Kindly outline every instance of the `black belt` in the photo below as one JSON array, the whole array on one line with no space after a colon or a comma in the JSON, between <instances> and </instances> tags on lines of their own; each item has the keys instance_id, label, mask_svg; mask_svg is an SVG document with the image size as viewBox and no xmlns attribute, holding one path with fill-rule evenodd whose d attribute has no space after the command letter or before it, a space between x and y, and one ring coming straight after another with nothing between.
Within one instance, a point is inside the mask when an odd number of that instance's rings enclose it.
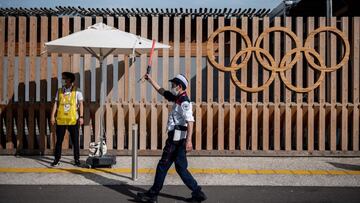
<instances>
[{"instance_id":1,"label":"black belt","mask_svg":"<svg viewBox=\"0 0 360 203\"><path fill-rule=\"evenodd\" d=\"M187 126L175 125L175 128L173 129L183 131L187 131Z\"/></svg>"}]
</instances>

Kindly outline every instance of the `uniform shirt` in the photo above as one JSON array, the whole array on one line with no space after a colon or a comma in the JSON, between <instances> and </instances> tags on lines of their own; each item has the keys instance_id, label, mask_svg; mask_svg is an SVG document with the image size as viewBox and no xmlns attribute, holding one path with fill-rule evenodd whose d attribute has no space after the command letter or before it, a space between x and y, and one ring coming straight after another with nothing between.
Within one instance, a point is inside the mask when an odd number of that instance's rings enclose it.
<instances>
[{"instance_id":1,"label":"uniform shirt","mask_svg":"<svg viewBox=\"0 0 360 203\"><path fill-rule=\"evenodd\" d=\"M76 90L76 108L79 109L79 102L84 100L82 93L78 87ZM63 94L65 95L69 95L71 93L72 87L68 88L64 87L62 87ZM58 102L58 97L59 91L57 91L55 99L56 102ZM79 117L77 112L77 118Z\"/></svg>"},{"instance_id":2,"label":"uniform shirt","mask_svg":"<svg viewBox=\"0 0 360 203\"><path fill-rule=\"evenodd\" d=\"M192 106L190 102L190 100L185 92L177 96L173 95L170 91L165 91L164 94L165 99L166 99L171 102L175 102L172 108L172 110L169 114L167 127L168 131L170 131L174 130L176 125L181 126L187 126L187 122L194 122L194 119L192 110Z\"/></svg>"}]
</instances>

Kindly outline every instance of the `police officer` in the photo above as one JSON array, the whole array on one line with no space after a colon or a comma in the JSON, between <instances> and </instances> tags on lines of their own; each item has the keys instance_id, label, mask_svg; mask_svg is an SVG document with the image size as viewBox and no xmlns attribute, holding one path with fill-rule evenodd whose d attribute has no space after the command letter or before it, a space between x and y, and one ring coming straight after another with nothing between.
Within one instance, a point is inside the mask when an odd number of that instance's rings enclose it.
<instances>
[{"instance_id":1,"label":"police officer","mask_svg":"<svg viewBox=\"0 0 360 203\"><path fill-rule=\"evenodd\" d=\"M56 124L56 135L55 158L51 165L52 166L58 166L61 156L61 149L66 129L69 131L72 143L74 154L74 165L80 166L79 145L79 124L82 125L83 123L83 96L80 90L74 86L75 76L72 72L62 72L62 88L58 89L52 111L51 118L51 124L54 125ZM78 109L80 114L78 114Z\"/></svg>"},{"instance_id":2,"label":"police officer","mask_svg":"<svg viewBox=\"0 0 360 203\"><path fill-rule=\"evenodd\" d=\"M147 74L145 78L156 90L159 93L165 97L169 102L175 102L169 115L167 127L168 133L168 138L164 147L162 156L157 166L155 178L153 186L145 193L138 193L137 195L141 201L152 202L157 202L157 196L162 188L168 170L174 161L175 163L175 168L184 183L192 192L192 197L187 200L191 202L200 202L206 200L206 195L202 192L201 188L187 169L188 165L186 153L192 150L192 137L194 117L193 118L192 106L185 90L188 86L188 82L185 76L180 74L170 80L172 88L172 91L167 91L160 87L158 83L155 81Z\"/></svg>"}]
</instances>

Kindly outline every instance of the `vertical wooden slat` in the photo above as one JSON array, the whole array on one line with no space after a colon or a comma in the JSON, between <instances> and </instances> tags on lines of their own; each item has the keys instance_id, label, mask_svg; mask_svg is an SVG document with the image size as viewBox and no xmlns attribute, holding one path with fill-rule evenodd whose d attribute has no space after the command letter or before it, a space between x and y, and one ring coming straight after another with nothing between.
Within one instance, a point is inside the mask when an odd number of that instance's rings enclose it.
<instances>
[{"instance_id":1,"label":"vertical wooden slat","mask_svg":"<svg viewBox=\"0 0 360 203\"><path fill-rule=\"evenodd\" d=\"M132 125L135 124L135 104L132 102L131 101L128 105L128 139L127 139L128 141L127 146L128 144L128 149L131 150L132 148Z\"/></svg>"},{"instance_id":2,"label":"vertical wooden slat","mask_svg":"<svg viewBox=\"0 0 360 203\"><path fill-rule=\"evenodd\" d=\"M35 108L34 110L35 106L32 102L29 106L28 117L28 134L29 132L28 139L28 149L30 150L34 149L35 131Z\"/></svg>"},{"instance_id":3,"label":"vertical wooden slat","mask_svg":"<svg viewBox=\"0 0 360 203\"><path fill-rule=\"evenodd\" d=\"M7 58L8 62L7 67L6 84L5 88L7 88L7 99L8 103L13 101L14 91L14 80L15 60L15 38L16 22L16 18L11 16L9 17L8 18L8 43Z\"/></svg>"},{"instance_id":4,"label":"vertical wooden slat","mask_svg":"<svg viewBox=\"0 0 360 203\"><path fill-rule=\"evenodd\" d=\"M174 50L173 48L174 54L174 76L178 74L180 74L180 18L179 16L175 16L174 19Z\"/></svg>"},{"instance_id":5,"label":"vertical wooden slat","mask_svg":"<svg viewBox=\"0 0 360 203\"><path fill-rule=\"evenodd\" d=\"M26 17L22 16L20 16L19 19L19 24L18 28L19 32L18 47L18 57L19 77L18 75L19 83L19 89L18 87L19 94L19 98L18 98L20 102L24 102L25 100L25 72L26 74L25 66L26 46Z\"/></svg>"},{"instance_id":6,"label":"vertical wooden slat","mask_svg":"<svg viewBox=\"0 0 360 203\"><path fill-rule=\"evenodd\" d=\"M352 120L353 118L352 140L353 146L352 150L354 151L358 151L359 149L359 92L360 86L359 88L360 81L359 83L360 77L359 78L360 70L359 72L360 66L360 61L359 57L360 51L360 17L354 17L353 19L352 30L352 37L353 45L352 58L353 64L352 62L353 87L353 96L354 110Z\"/></svg>"},{"instance_id":7,"label":"vertical wooden slat","mask_svg":"<svg viewBox=\"0 0 360 203\"><path fill-rule=\"evenodd\" d=\"M40 98L42 102L46 101L47 95L47 81L46 83L47 75L47 54L42 54L41 57L41 67L40 74L41 72L40 83ZM48 17L44 16L42 16L41 19L41 39L40 50L41 54L44 50L45 52L45 45L44 45L48 40Z\"/></svg>"},{"instance_id":8,"label":"vertical wooden slat","mask_svg":"<svg viewBox=\"0 0 360 203\"><path fill-rule=\"evenodd\" d=\"M139 144L140 149L146 149L147 132L146 128L147 122L146 123L147 117L146 108L145 104L147 100L146 97L147 96L146 91L146 87L147 83L144 82L140 84L140 96L141 100L140 105L140 125L139 123L140 130L139 135L140 137ZM148 22L147 17L141 17L141 36L145 38L147 38L148 32L147 34L148 26ZM147 54L142 54L140 63L141 65L140 69L141 75L142 76L146 74L147 60L146 62L147 57Z\"/></svg>"},{"instance_id":9,"label":"vertical wooden slat","mask_svg":"<svg viewBox=\"0 0 360 203\"><path fill-rule=\"evenodd\" d=\"M39 111L40 119L39 117L40 138L40 149L43 153L46 147L46 116L46 106L45 102L47 98L47 68L47 54L42 54L41 57L41 64L40 75L41 73L40 82L40 98L41 102ZM40 42L41 40L40 49L41 54L45 49L45 45L44 45L48 40L48 17L42 15L41 20L41 35Z\"/></svg>"},{"instance_id":10,"label":"vertical wooden slat","mask_svg":"<svg viewBox=\"0 0 360 203\"><path fill-rule=\"evenodd\" d=\"M141 77L146 74L147 60L147 54L141 54L140 59L140 75ZM148 25L147 27L148 22L147 17L141 17L141 37L147 38L147 33ZM145 102L146 100L146 89L147 83L143 82L141 83L140 84L140 98L141 102ZM141 126L140 127L140 136L143 132L141 131L143 130Z\"/></svg>"},{"instance_id":11,"label":"vertical wooden slat","mask_svg":"<svg viewBox=\"0 0 360 203\"><path fill-rule=\"evenodd\" d=\"M58 86L58 54L56 53L51 53L51 66L49 71L51 72L51 88L52 86L51 93L51 99L53 100L55 97L57 92ZM52 16L51 19L51 40L54 40L58 38L58 17L56 16ZM53 149L55 148L56 138L56 130L54 125L51 126L50 145L50 149L54 150ZM29 128L30 130L30 126L28 124ZM29 110L29 114L30 116L30 112Z\"/></svg>"},{"instance_id":12,"label":"vertical wooden slat","mask_svg":"<svg viewBox=\"0 0 360 203\"><path fill-rule=\"evenodd\" d=\"M135 89L136 82L135 75L135 64L131 64L131 67L129 67L129 78L128 82L129 88L129 108L128 131L129 129L128 136L128 143L129 149L132 149L132 126L135 122L135 108L134 110L135 94L136 96ZM134 34L136 34L136 17L130 17L130 32Z\"/></svg>"},{"instance_id":13,"label":"vertical wooden slat","mask_svg":"<svg viewBox=\"0 0 360 203\"><path fill-rule=\"evenodd\" d=\"M84 80L85 78L84 65L83 63L81 67L80 64L80 55L74 54L73 71L75 73L79 73L77 74L76 75L76 86L78 86L84 95L85 86L84 85L85 81ZM81 17L77 16L75 16L73 21L74 23L74 32L82 31L81 30Z\"/></svg>"},{"instance_id":14,"label":"vertical wooden slat","mask_svg":"<svg viewBox=\"0 0 360 203\"><path fill-rule=\"evenodd\" d=\"M168 102L165 100L163 100L162 109L162 147L164 147L167 136L167 127L168 111L168 107L167 109ZM163 77L163 81L162 83L164 88L166 89L168 88L168 84L169 64L169 50L164 48L163 53ZM169 17L165 16L164 18L163 16L163 43L168 45L169 41Z\"/></svg>"},{"instance_id":15,"label":"vertical wooden slat","mask_svg":"<svg viewBox=\"0 0 360 203\"><path fill-rule=\"evenodd\" d=\"M308 117L307 132L308 130L307 139L308 151L310 151L310 152L314 150L314 106L313 108L314 100L314 92L312 91L308 93ZM314 70L309 66L307 67L308 81L308 85L312 85L314 81ZM315 22L313 17L309 17L308 20L308 33L309 33L314 30L314 24ZM313 41L309 43L311 47L314 47L314 43Z\"/></svg>"},{"instance_id":16,"label":"vertical wooden slat","mask_svg":"<svg viewBox=\"0 0 360 203\"><path fill-rule=\"evenodd\" d=\"M281 82L278 76L275 78L274 87L274 95L275 100L274 113L274 150L280 150L280 132L281 128L280 127L281 123L280 112L280 88ZM280 34L281 33L277 32L274 35L274 58L276 62L280 62L280 57L281 41ZM281 24L281 18L277 17L276 16L274 26L280 26Z\"/></svg>"},{"instance_id":17,"label":"vertical wooden slat","mask_svg":"<svg viewBox=\"0 0 360 203\"><path fill-rule=\"evenodd\" d=\"M268 151L269 149L269 88L266 88L263 92L263 120L262 124L263 130L263 149L264 151ZM269 36L267 35L264 39L263 43L265 44L263 45L265 50L270 51L269 48ZM269 18L267 17L266 16L263 20L263 29L267 29L269 26ZM270 76L269 71L264 70L263 73L263 81L266 81L269 77Z\"/></svg>"},{"instance_id":18,"label":"vertical wooden slat","mask_svg":"<svg viewBox=\"0 0 360 203\"><path fill-rule=\"evenodd\" d=\"M349 82L348 73L348 63L345 63L341 69L341 71L342 79L341 77L342 83L341 87L342 89L342 103L341 114L342 112L341 121L341 150L343 151L347 151L348 149L348 111L347 107L348 101L348 80ZM341 22L342 20L342 30L347 38L348 38L349 34L348 29L348 17L342 17ZM343 47L343 51L344 53L344 49Z\"/></svg>"},{"instance_id":19,"label":"vertical wooden slat","mask_svg":"<svg viewBox=\"0 0 360 203\"><path fill-rule=\"evenodd\" d=\"M62 53L62 72L69 71L71 71L70 60L70 55L65 53ZM63 16L62 19L62 37L69 35L69 17L67 16ZM69 147L69 141L70 141L69 137L69 133L70 132L66 131L62 145L63 150L64 149L68 149Z\"/></svg>"},{"instance_id":20,"label":"vertical wooden slat","mask_svg":"<svg viewBox=\"0 0 360 203\"><path fill-rule=\"evenodd\" d=\"M213 90L213 68L214 68L208 60L207 63L207 124L206 133L207 131L206 140L206 149L208 150L212 150L213 148ZM208 37L211 35L214 29L213 27L214 21L213 17L208 17L207 23L208 31Z\"/></svg>"},{"instance_id":21,"label":"vertical wooden slat","mask_svg":"<svg viewBox=\"0 0 360 203\"><path fill-rule=\"evenodd\" d=\"M30 81L29 88L29 100L32 102L36 101L35 100L36 93L35 80L36 66L36 62L37 52L36 54L37 46L37 19L35 16L31 16L30 19L30 42L29 53L30 57L29 74L30 74L29 81ZM28 142L28 146L29 150L34 149L35 129L35 107L34 103L30 103L29 108L28 128L29 132Z\"/></svg>"},{"instance_id":22,"label":"vertical wooden slat","mask_svg":"<svg viewBox=\"0 0 360 203\"><path fill-rule=\"evenodd\" d=\"M6 108L6 149L13 149L14 145L12 141L13 131L13 114L12 105L14 90L14 78L15 56L15 37L16 21L15 17L8 17L8 41L7 58L8 62L7 67L5 67L7 70L7 75L4 74L6 78L6 82L4 86L5 90L4 89L5 93L7 90L6 101L7 99L8 108Z\"/></svg>"},{"instance_id":23,"label":"vertical wooden slat","mask_svg":"<svg viewBox=\"0 0 360 203\"><path fill-rule=\"evenodd\" d=\"M297 103L296 110L296 150L298 151L302 151L303 147L303 110L302 106L303 100L303 94L301 93L297 93L296 96L296 105ZM303 83L303 59L302 56L298 62L297 61L296 68L296 84L300 87L302 87ZM303 18L301 17L296 17L296 33L298 37L299 40L303 41Z\"/></svg>"},{"instance_id":24,"label":"vertical wooden slat","mask_svg":"<svg viewBox=\"0 0 360 203\"><path fill-rule=\"evenodd\" d=\"M185 43L184 41L185 47L185 75L188 80L189 84L189 88L187 90L188 95L191 95L191 56L191 41L191 16L186 16L185 19Z\"/></svg>"},{"instance_id":25,"label":"vertical wooden slat","mask_svg":"<svg viewBox=\"0 0 360 203\"><path fill-rule=\"evenodd\" d=\"M12 137L14 132L13 131L13 125L14 121L13 114L12 105L14 104L8 104L8 108L6 108L6 149L13 149L14 147L14 145L12 141Z\"/></svg>"},{"instance_id":26,"label":"vertical wooden slat","mask_svg":"<svg viewBox=\"0 0 360 203\"><path fill-rule=\"evenodd\" d=\"M125 88L125 70L127 73L128 69L125 66L125 60L124 55L118 55L118 76L120 76L120 78L117 77L117 88L118 94L117 92L118 100L119 102L125 101L124 96L126 95L124 94ZM119 17L118 20L118 26L120 30L125 31L125 17ZM120 64L123 64L123 67L120 66Z\"/></svg>"},{"instance_id":27,"label":"vertical wooden slat","mask_svg":"<svg viewBox=\"0 0 360 203\"><path fill-rule=\"evenodd\" d=\"M2 16L0 18L0 81L1 79L0 86L1 84L0 91L0 103L2 103L4 98L3 96L4 96L3 94L5 86L4 71L4 61L5 43L5 18L6 17Z\"/></svg>"},{"instance_id":28,"label":"vertical wooden slat","mask_svg":"<svg viewBox=\"0 0 360 203\"><path fill-rule=\"evenodd\" d=\"M89 149L89 144L91 141L91 129L90 112L89 103L87 102L85 103L84 104L84 136L84 149Z\"/></svg>"},{"instance_id":29,"label":"vertical wooden slat","mask_svg":"<svg viewBox=\"0 0 360 203\"><path fill-rule=\"evenodd\" d=\"M247 94L245 91L241 91L240 97L241 95L241 101L240 130L240 150L246 150L247 136L247 110L246 106L247 100ZM247 32L248 28L248 19L249 18L245 17L240 20L242 20L241 25L241 29L245 32ZM247 70L243 68L241 71L241 79L242 83L247 83ZM246 45L244 40L242 38L241 45L241 49L246 48Z\"/></svg>"},{"instance_id":30,"label":"vertical wooden slat","mask_svg":"<svg viewBox=\"0 0 360 203\"><path fill-rule=\"evenodd\" d=\"M325 81L320 84L319 90L320 88L320 96L319 103L320 101L319 118L319 151L324 151L325 149L325 138L326 126L325 97ZM319 52L321 57L325 62L326 56L326 43L325 39L326 35L325 33L321 33L320 35L319 48ZM319 21L319 25L322 26L326 26L326 18L324 17L320 17Z\"/></svg>"},{"instance_id":31,"label":"vertical wooden slat","mask_svg":"<svg viewBox=\"0 0 360 203\"><path fill-rule=\"evenodd\" d=\"M58 88L58 54L56 53L51 53L51 70L49 70L53 73L51 74L52 82L51 87L52 85L51 96L52 94L51 99L54 99ZM51 19L51 40L54 40L58 38L58 17L56 16L52 16Z\"/></svg>"},{"instance_id":32,"label":"vertical wooden slat","mask_svg":"<svg viewBox=\"0 0 360 203\"><path fill-rule=\"evenodd\" d=\"M91 101L94 102L99 102L100 100L101 83L102 77L101 75L102 71L102 67L100 67L99 59L98 61L96 58L92 57L93 60L95 60L95 66L92 65L91 68L91 76L92 80L91 85ZM96 16L95 19L96 23L104 22L103 21L103 17L101 16ZM96 128L96 127L100 125L95 124L95 131L96 136L94 137L98 137L98 133L97 133L99 129ZM100 118L96 117L95 118L95 123L98 120L100 120ZM97 111L101 110L98 107ZM98 112L97 115L100 115Z\"/></svg>"},{"instance_id":33,"label":"vertical wooden slat","mask_svg":"<svg viewBox=\"0 0 360 203\"><path fill-rule=\"evenodd\" d=\"M51 67L49 67L48 71L50 72L51 82L51 84L48 84L52 87L51 90L51 99L52 101L55 97L57 91L58 85L58 60L58 54L56 53L51 53ZM51 40L54 40L58 38L58 18L59 17L53 16L51 18ZM50 149L54 149L56 140L55 126L51 126L50 145Z\"/></svg>"},{"instance_id":34,"label":"vertical wooden slat","mask_svg":"<svg viewBox=\"0 0 360 203\"><path fill-rule=\"evenodd\" d=\"M104 112L105 110L104 106L100 106L99 103L97 103L95 104L96 108L95 113L95 117L92 121L92 124L94 121L95 129L95 141L96 143L100 141L100 135L103 135L103 132L100 132L100 125L104 124L105 124L105 122L101 123L99 122L104 121L105 117L105 113L104 115L100 115L100 109L101 107ZM103 125L103 131L105 126ZM100 117L103 116L102 118ZM94 120L95 119L95 122Z\"/></svg>"},{"instance_id":35,"label":"vertical wooden slat","mask_svg":"<svg viewBox=\"0 0 360 203\"><path fill-rule=\"evenodd\" d=\"M197 28L196 35L196 96L196 106L195 113L196 111L195 126L195 149L200 151L202 143L201 141L202 129L202 111L201 107L202 97L202 24L203 20L202 17L196 17L196 30Z\"/></svg>"},{"instance_id":36,"label":"vertical wooden slat","mask_svg":"<svg viewBox=\"0 0 360 203\"><path fill-rule=\"evenodd\" d=\"M113 134L114 136L113 127L114 127L113 114L112 107L110 103L106 103L106 140L107 148L111 150L112 148L113 150Z\"/></svg>"},{"instance_id":37,"label":"vertical wooden slat","mask_svg":"<svg viewBox=\"0 0 360 203\"><path fill-rule=\"evenodd\" d=\"M75 75L75 86L81 89L82 91L83 84L81 84L81 80L80 78L83 74L80 70L80 55L78 54L74 54L70 57L72 57L71 70ZM81 27L81 20L79 16L75 16L73 20L73 28L74 32L76 32L80 31Z\"/></svg>"},{"instance_id":38,"label":"vertical wooden slat","mask_svg":"<svg viewBox=\"0 0 360 203\"><path fill-rule=\"evenodd\" d=\"M23 103L25 99L25 67L26 45L26 17L20 15L19 19L18 32L19 30L18 47L18 65L19 71L18 73L19 85L18 89L19 93L19 106L17 110L17 130L18 128L17 135L17 147L16 145L17 150L21 149L23 148L24 126L24 107Z\"/></svg>"},{"instance_id":39,"label":"vertical wooden slat","mask_svg":"<svg viewBox=\"0 0 360 203\"><path fill-rule=\"evenodd\" d=\"M330 90L331 88L330 97L331 108L330 117L330 148L331 152L336 150L337 140L337 117L336 100L337 88L336 90L337 84L337 75L336 71L330 73L331 77L330 84ZM330 60L331 66L335 65L337 63L336 59L337 55L336 52L337 48L336 43L336 36L332 34L330 38L330 53L331 57ZM331 26L337 27L336 26L336 17L332 18L331 19Z\"/></svg>"},{"instance_id":40,"label":"vertical wooden slat","mask_svg":"<svg viewBox=\"0 0 360 203\"><path fill-rule=\"evenodd\" d=\"M17 109L17 130L18 128L17 135L16 139L17 137L16 149L19 150L23 149L24 130L24 107L23 103L20 103Z\"/></svg>"},{"instance_id":41,"label":"vertical wooden slat","mask_svg":"<svg viewBox=\"0 0 360 203\"><path fill-rule=\"evenodd\" d=\"M133 62L129 68L129 101L132 102L135 100L136 93L135 92L136 81L135 77L135 65ZM136 17L130 17L130 31L131 33L136 34Z\"/></svg>"},{"instance_id":42,"label":"vertical wooden slat","mask_svg":"<svg viewBox=\"0 0 360 203\"><path fill-rule=\"evenodd\" d=\"M126 130L125 129L125 116L124 105L121 103L117 103L117 149L120 150L124 149L124 138Z\"/></svg>"},{"instance_id":43,"label":"vertical wooden slat","mask_svg":"<svg viewBox=\"0 0 360 203\"><path fill-rule=\"evenodd\" d=\"M292 121L291 116L292 116L291 111L291 106L290 108L291 102L291 90L285 88L285 100L286 104L285 109L285 149L286 151L290 151L291 149ZM292 47L291 46L292 41L291 38L287 35L285 35L285 53L289 51ZM285 27L291 28L292 27L292 23L291 22L292 18L288 17L286 17L285 23ZM291 71L288 71L286 75L286 77L288 81L292 81L291 78Z\"/></svg>"},{"instance_id":44,"label":"vertical wooden slat","mask_svg":"<svg viewBox=\"0 0 360 203\"><path fill-rule=\"evenodd\" d=\"M251 150L253 151L257 151L258 149L258 112L257 105L256 105L258 101L258 93L254 93L252 94L251 119ZM259 73L257 60L253 56L252 58L252 87L257 87L258 85L258 71ZM252 20L252 37L253 41L258 38L259 26L259 21L258 17L254 17Z\"/></svg>"},{"instance_id":45,"label":"vertical wooden slat","mask_svg":"<svg viewBox=\"0 0 360 203\"><path fill-rule=\"evenodd\" d=\"M69 54L66 53L62 53L62 71L71 71L70 62L70 58ZM62 37L69 35L69 17L67 16L63 16L62 19Z\"/></svg>"},{"instance_id":46,"label":"vertical wooden slat","mask_svg":"<svg viewBox=\"0 0 360 203\"><path fill-rule=\"evenodd\" d=\"M111 102L113 97L114 91L113 93L114 85L113 77L114 73L114 58L113 54L111 54L107 56L106 61L107 66L106 69L106 75L107 75L106 79L107 83L105 83L106 91L105 90L106 96L106 100L107 102ZM114 27L114 19L112 16L108 16L106 17L107 21L107 25L113 27Z\"/></svg>"},{"instance_id":47,"label":"vertical wooden slat","mask_svg":"<svg viewBox=\"0 0 360 203\"><path fill-rule=\"evenodd\" d=\"M89 148L89 144L91 141L91 127L92 125L90 119L90 110L89 103L91 100L91 85L92 81L91 74L91 55L89 54L84 54L83 58L84 62L84 102L85 100L84 107L84 149L88 149ZM91 17L86 16L88 17L85 17L85 29L91 25L92 23Z\"/></svg>"},{"instance_id":48,"label":"vertical wooden slat","mask_svg":"<svg viewBox=\"0 0 360 203\"><path fill-rule=\"evenodd\" d=\"M147 123L146 120L147 116L146 109L146 103L144 102L140 102L140 121L139 129L140 127L139 141L140 143L139 148L142 149L146 149L147 134L146 127Z\"/></svg>"},{"instance_id":49,"label":"vertical wooden slat","mask_svg":"<svg viewBox=\"0 0 360 203\"><path fill-rule=\"evenodd\" d=\"M89 54L84 54L83 59L84 57L84 63L85 81L85 87L84 96L84 100L88 102L91 101L91 90L92 84L91 86L92 81L91 72L91 55ZM87 16L85 18L85 29L91 25L92 24L91 19L91 17ZM84 130L85 132L85 129Z\"/></svg>"},{"instance_id":50,"label":"vertical wooden slat","mask_svg":"<svg viewBox=\"0 0 360 203\"><path fill-rule=\"evenodd\" d=\"M30 19L30 48L29 52L30 58L30 67L29 76L30 74L29 80L30 78L29 93L30 91L29 97L30 101L34 102L36 98L36 90L35 81L36 65L36 61L37 53L36 55L37 39L37 19L35 16L31 16Z\"/></svg>"},{"instance_id":51,"label":"vertical wooden slat","mask_svg":"<svg viewBox=\"0 0 360 203\"><path fill-rule=\"evenodd\" d=\"M152 91L151 114L151 133L150 148L153 150L157 149L158 128L158 119L157 100L157 95L158 93L156 91ZM159 18L157 16L153 16L152 19L152 39L158 41ZM152 78L157 81L158 67L158 53L156 50L153 54L152 63Z\"/></svg>"},{"instance_id":52,"label":"vertical wooden slat","mask_svg":"<svg viewBox=\"0 0 360 203\"><path fill-rule=\"evenodd\" d=\"M223 150L224 148L224 131L225 133L224 126L225 128L224 117L224 73L220 71L218 73L218 94L219 98L218 103L219 101L218 110L218 139L217 137L218 145L218 150ZM224 64L225 59L224 52L224 33L220 33L218 38L219 44L219 64ZM224 17L219 17L218 20L218 24L219 28L224 27Z\"/></svg>"},{"instance_id":53,"label":"vertical wooden slat","mask_svg":"<svg viewBox=\"0 0 360 203\"><path fill-rule=\"evenodd\" d=\"M240 116L240 150L247 150L247 110L246 103L241 103L240 109L241 107Z\"/></svg>"},{"instance_id":54,"label":"vertical wooden slat","mask_svg":"<svg viewBox=\"0 0 360 203\"><path fill-rule=\"evenodd\" d=\"M18 40L17 47L17 52L14 47L14 68L11 72L13 73L13 81L14 81L12 85L13 85L13 90L14 92L12 98L14 102L18 102L19 100L19 89L20 85L19 78L20 71L19 64L19 55L17 55L19 52L19 42ZM18 38L16 40L19 39L19 35L20 35L19 31L20 31L16 25L16 22L14 28L16 30L18 34L17 33ZM17 24L21 23L20 22L19 16L17 19L18 23ZM16 62L15 59L16 55L18 56ZM16 38L16 34L14 37L14 39Z\"/></svg>"},{"instance_id":55,"label":"vertical wooden slat","mask_svg":"<svg viewBox=\"0 0 360 203\"><path fill-rule=\"evenodd\" d=\"M229 144L229 150L235 150L235 145L236 121L235 100L236 102L235 95L235 84L230 80L226 82L229 84L229 92L230 90L229 97L230 102L229 119L229 141L228 146ZM230 58L234 57L236 53L236 33L232 32L231 31L230 38ZM231 26L235 26L236 28L237 23L237 19L233 16L230 21Z\"/></svg>"},{"instance_id":56,"label":"vertical wooden slat","mask_svg":"<svg viewBox=\"0 0 360 203\"><path fill-rule=\"evenodd\" d=\"M156 81L158 81L158 51L154 51L152 58L152 63L151 72L152 78ZM152 36L151 38L156 41L160 40L159 39L159 17L155 16L153 16L152 19ZM157 102L158 94L153 88L151 94L151 101L156 103Z\"/></svg>"},{"instance_id":57,"label":"vertical wooden slat","mask_svg":"<svg viewBox=\"0 0 360 203\"><path fill-rule=\"evenodd\" d=\"M114 83L117 83L113 85L117 85L117 100L121 102L121 101L125 101L124 100L125 93L124 95L125 87L125 70L127 73L128 69L126 68L125 67L125 59L123 54L119 54L121 55L118 55L118 76L117 74L114 78ZM119 17L118 20L118 26L119 30L124 31L125 31L125 17ZM122 64L124 66L119 66Z\"/></svg>"},{"instance_id":58,"label":"vertical wooden slat","mask_svg":"<svg viewBox=\"0 0 360 203\"><path fill-rule=\"evenodd\" d=\"M46 104L42 102L40 105L39 114L39 129L40 137L39 148L41 151L43 153L46 147Z\"/></svg>"}]
</instances>

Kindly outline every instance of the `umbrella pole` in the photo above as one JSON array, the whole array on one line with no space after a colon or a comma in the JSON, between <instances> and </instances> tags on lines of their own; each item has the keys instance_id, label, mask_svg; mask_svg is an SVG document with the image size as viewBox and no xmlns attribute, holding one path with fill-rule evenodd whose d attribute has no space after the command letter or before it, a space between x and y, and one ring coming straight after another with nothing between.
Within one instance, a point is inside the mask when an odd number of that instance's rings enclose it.
<instances>
[{"instance_id":1,"label":"umbrella pole","mask_svg":"<svg viewBox=\"0 0 360 203\"><path fill-rule=\"evenodd\" d=\"M104 95L105 89L104 82L105 70L103 66L103 62L104 58L105 57L101 56L100 55L99 60L101 71L101 78L100 95L100 126L99 131L100 149L100 157L103 156L103 144L104 134L103 136L104 130L104 124L103 120L104 116L104 100L105 100Z\"/></svg>"}]
</instances>

